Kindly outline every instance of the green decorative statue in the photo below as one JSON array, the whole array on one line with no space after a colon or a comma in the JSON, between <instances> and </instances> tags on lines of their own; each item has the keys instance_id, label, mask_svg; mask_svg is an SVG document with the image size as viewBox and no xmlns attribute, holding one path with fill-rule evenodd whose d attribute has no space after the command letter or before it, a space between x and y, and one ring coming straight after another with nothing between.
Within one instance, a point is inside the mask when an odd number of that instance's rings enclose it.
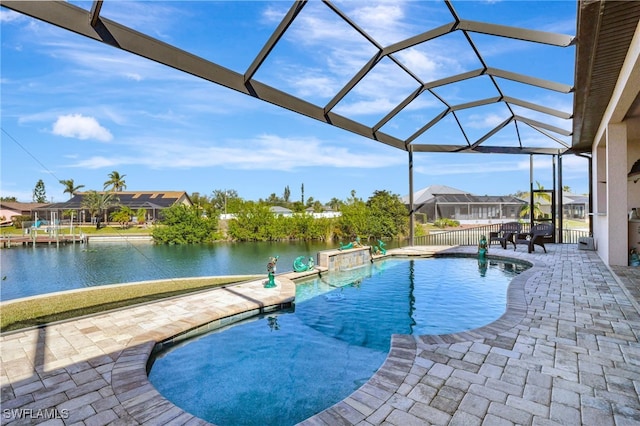
<instances>
[{"instance_id":1,"label":"green decorative statue","mask_svg":"<svg viewBox=\"0 0 640 426\"><path fill-rule=\"evenodd\" d=\"M295 272L303 272L305 271L314 269L314 262L313 257L309 256L308 258L308 262L306 265L304 262L307 258L304 256L299 256L294 260L293 264L293 268Z\"/></svg>"},{"instance_id":2,"label":"green decorative statue","mask_svg":"<svg viewBox=\"0 0 640 426\"><path fill-rule=\"evenodd\" d=\"M487 257L486 256L488 252L488 245L487 240L485 235L481 235L480 240L478 246L478 256L481 258Z\"/></svg>"},{"instance_id":3,"label":"green decorative statue","mask_svg":"<svg viewBox=\"0 0 640 426\"><path fill-rule=\"evenodd\" d=\"M378 245L374 246L371 246L370 250L373 256L374 255L385 255L386 253L385 244L382 240L378 240Z\"/></svg>"},{"instance_id":4,"label":"green decorative statue","mask_svg":"<svg viewBox=\"0 0 640 426\"><path fill-rule=\"evenodd\" d=\"M488 261L486 257L484 256L478 256L478 267L480 274L481 277L485 277L486 275L487 270L488 266Z\"/></svg>"},{"instance_id":5,"label":"green decorative statue","mask_svg":"<svg viewBox=\"0 0 640 426\"><path fill-rule=\"evenodd\" d=\"M347 249L363 247L363 246L360 241L360 237L354 235L354 239L350 242L344 246L341 242L339 250L343 250Z\"/></svg>"},{"instance_id":6,"label":"green decorative statue","mask_svg":"<svg viewBox=\"0 0 640 426\"><path fill-rule=\"evenodd\" d=\"M275 278L276 266L279 256L274 256L276 257L271 257L267 266L268 277L268 281L264 286L264 288L271 288L276 287Z\"/></svg>"},{"instance_id":7,"label":"green decorative statue","mask_svg":"<svg viewBox=\"0 0 640 426\"><path fill-rule=\"evenodd\" d=\"M343 245L341 241L339 249L340 250L350 249L354 247L353 242L349 242L348 244Z\"/></svg>"}]
</instances>

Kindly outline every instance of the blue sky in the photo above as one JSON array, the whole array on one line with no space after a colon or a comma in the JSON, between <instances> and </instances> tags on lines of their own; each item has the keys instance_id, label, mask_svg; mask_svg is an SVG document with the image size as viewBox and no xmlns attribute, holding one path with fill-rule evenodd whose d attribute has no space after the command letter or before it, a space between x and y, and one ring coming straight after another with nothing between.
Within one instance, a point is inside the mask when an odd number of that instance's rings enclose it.
<instances>
[{"instance_id":1,"label":"blue sky","mask_svg":"<svg viewBox=\"0 0 640 426\"><path fill-rule=\"evenodd\" d=\"M101 190L112 170L124 175L128 190L181 190L209 195L215 189L235 189L243 199L267 198L272 192L280 196L288 185L293 199L299 199L302 184L306 196L326 203L332 198L348 199L352 190L365 199L378 189L406 196L409 190L407 153L266 103L16 13L0 7L1 37L1 194L30 202L36 182L43 179L50 202L67 200L59 180L72 179L85 190ZM290 6L290 1L261 2L255 1L135 2L106 0L102 15L243 74ZM311 102L325 105L374 52L322 3L311 0L254 78ZM480 195L503 195L529 189L529 156L415 153L414 158L414 190L435 184L448 185ZM452 21L443 3L430 1L352 1L335 3L384 46ZM577 5L574 1L453 1L456 12L464 19L574 35ZM554 48L475 34L474 40L490 66L572 85L575 48ZM416 87L404 77L391 75L392 63L383 63L335 108L335 112L373 125ZM459 34L453 34L403 53L401 59L428 80L478 68L468 54L451 54L465 42ZM381 130L403 139L409 136L443 109L427 98L420 99ZM505 83L509 95L570 112L574 97ZM567 155L563 161L563 183L577 193L587 193L587 160ZM501 120L499 106L466 112L472 140L487 132ZM438 95L454 98L460 103L484 97L482 85L466 86L439 88ZM543 157L535 159L534 178L546 188L552 187L551 158ZM432 144L453 137L446 119L441 125L417 141ZM544 145L554 144L538 132L521 129L523 139ZM511 144L514 136L507 133L490 144ZM91 2L71 2L88 10ZM560 121L557 125L570 130L570 123Z\"/></svg>"}]
</instances>

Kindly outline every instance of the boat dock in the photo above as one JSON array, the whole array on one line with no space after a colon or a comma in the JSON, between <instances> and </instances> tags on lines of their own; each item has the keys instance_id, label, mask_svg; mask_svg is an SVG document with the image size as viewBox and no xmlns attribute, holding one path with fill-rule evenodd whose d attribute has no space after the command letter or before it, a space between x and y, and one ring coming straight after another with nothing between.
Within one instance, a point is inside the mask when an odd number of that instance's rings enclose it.
<instances>
[{"instance_id":1,"label":"boat dock","mask_svg":"<svg viewBox=\"0 0 640 426\"><path fill-rule=\"evenodd\" d=\"M37 235L33 235L15 236L17 235L4 236L0 237L0 248L11 248L12 246L25 245L48 245L57 244L55 245L73 243L71 244L79 243L83 243L87 240L85 234L71 235L62 235L52 236L48 234Z\"/></svg>"}]
</instances>

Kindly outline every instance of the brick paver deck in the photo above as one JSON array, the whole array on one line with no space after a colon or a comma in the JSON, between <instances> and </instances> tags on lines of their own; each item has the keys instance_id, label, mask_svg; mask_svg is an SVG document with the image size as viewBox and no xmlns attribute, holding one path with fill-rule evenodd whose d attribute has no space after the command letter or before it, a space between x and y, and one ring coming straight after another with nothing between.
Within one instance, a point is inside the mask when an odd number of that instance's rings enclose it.
<instances>
[{"instance_id":1,"label":"brick paver deck","mask_svg":"<svg viewBox=\"0 0 640 426\"><path fill-rule=\"evenodd\" d=\"M639 310L640 268L615 267L613 273L593 252L577 250L575 245L549 245L548 253L504 250L492 246L490 254L508 256L530 261L534 266L514 279L509 289L507 312L497 321L482 328L458 334L438 336L394 335L389 355L383 366L364 386L344 400L302 423L306 425L424 425L431 424L476 425L640 425L640 314ZM30 424L34 423L92 425L171 424L207 424L166 401L146 379L146 362L155 343L221 317L288 302L295 293L294 283L280 274L276 289L266 289L257 281L48 326L0 336L2 424ZM434 248L415 247L388 252L418 255ZM450 248L452 252L473 253L474 247Z\"/></svg>"}]
</instances>

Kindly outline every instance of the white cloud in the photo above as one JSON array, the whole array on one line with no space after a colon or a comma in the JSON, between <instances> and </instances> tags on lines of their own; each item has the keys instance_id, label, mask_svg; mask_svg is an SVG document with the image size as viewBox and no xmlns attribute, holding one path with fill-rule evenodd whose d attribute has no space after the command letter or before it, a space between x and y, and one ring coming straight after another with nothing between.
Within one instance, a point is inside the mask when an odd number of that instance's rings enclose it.
<instances>
[{"instance_id":1,"label":"white cloud","mask_svg":"<svg viewBox=\"0 0 640 426\"><path fill-rule=\"evenodd\" d=\"M0 22L5 23L14 21L19 20L24 17L23 16L23 15L14 11L0 10Z\"/></svg>"},{"instance_id":2,"label":"white cloud","mask_svg":"<svg viewBox=\"0 0 640 426\"><path fill-rule=\"evenodd\" d=\"M130 81L140 81L146 78L166 78L168 74L164 68L154 62L119 50L96 48L95 44L87 43L83 40L79 41L49 43L49 53L54 56L68 61L72 63L76 73L87 75L98 73L105 75L118 76Z\"/></svg>"},{"instance_id":3,"label":"white cloud","mask_svg":"<svg viewBox=\"0 0 640 426\"><path fill-rule=\"evenodd\" d=\"M396 33L401 26L397 25L405 18L404 6L401 2L393 3L367 4L367 6L355 9L352 14L356 21L362 24L368 33L379 40L383 45L387 45L397 41L399 37L404 38Z\"/></svg>"},{"instance_id":4,"label":"white cloud","mask_svg":"<svg viewBox=\"0 0 640 426\"><path fill-rule=\"evenodd\" d=\"M294 82L293 85L296 89L299 96L304 97L313 95L317 95L325 97L332 97L340 87L336 87L336 82L333 80L325 76L314 76L310 74L302 77Z\"/></svg>"},{"instance_id":5,"label":"white cloud","mask_svg":"<svg viewBox=\"0 0 640 426\"><path fill-rule=\"evenodd\" d=\"M361 20L377 27L389 26L393 24L404 17L404 12L399 4L389 3L381 3L376 5L368 5L355 10L354 15L357 20Z\"/></svg>"},{"instance_id":6,"label":"white cloud","mask_svg":"<svg viewBox=\"0 0 640 426\"><path fill-rule=\"evenodd\" d=\"M520 164L517 162L503 161L495 161L491 162L483 162L481 168L467 163L435 163L424 166L414 167L414 172L420 174L430 176L441 176L467 174L485 174L489 172L493 173L500 172L514 171L521 170Z\"/></svg>"},{"instance_id":7,"label":"white cloud","mask_svg":"<svg viewBox=\"0 0 640 426\"><path fill-rule=\"evenodd\" d=\"M287 12L287 8L278 8L274 7L277 5L269 5L263 12L262 17L266 23L274 23L279 24Z\"/></svg>"},{"instance_id":8,"label":"white cloud","mask_svg":"<svg viewBox=\"0 0 640 426\"><path fill-rule=\"evenodd\" d=\"M310 167L318 167L368 169L400 165L405 163L405 158L401 155L394 157L381 150L362 150L361 146L354 144L353 149L328 144L313 137L288 138L267 134L256 137L252 140L236 141L226 144L217 143L200 144L192 142L187 146L171 141L153 140L153 149L149 149L149 144L137 137L138 145L126 144L131 148L140 151L139 156L135 153L114 157L95 156L77 162L69 167L94 169L127 165L135 165L158 169L221 167L238 170L251 169L290 171Z\"/></svg>"},{"instance_id":9,"label":"white cloud","mask_svg":"<svg viewBox=\"0 0 640 426\"><path fill-rule=\"evenodd\" d=\"M478 114L473 114L469 116L468 121L465 125L471 128L484 129L488 128L490 129L494 128L501 123L508 117L504 116L499 116L493 113L492 113L482 115Z\"/></svg>"},{"instance_id":10,"label":"white cloud","mask_svg":"<svg viewBox=\"0 0 640 426\"><path fill-rule=\"evenodd\" d=\"M131 164L135 164L134 159L129 157L107 158L103 156L93 156L87 159L82 160L75 164L70 167L73 167L89 169L95 169L111 167Z\"/></svg>"},{"instance_id":11,"label":"white cloud","mask_svg":"<svg viewBox=\"0 0 640 426\"><path fill-rule=\"evenodd\" d=\"M125 78L135 81L142 81L143 77L138 73L124 73Z\"/></svg>"},{"instance_id":12,"label":"white cloud","mask_svg":"<svg viewBox=\"0 0 640 426\"><path fill-rule=\"evenodd\" d=\"M426 80L433 79L440 75L437 72L443 73L438 69L444 67L438 62L444 62L443 59L447 62L456 64L452 60L434 55L429 56L426 52L422 52L415 48L411 48L398 52L396 55L407 67L415 72Z\"/></svg>"},{"instance_id":13,"label":"white cloud","mask_svg":"<svg viewBox=\"0 0 640 426\"><path fill-rule=\"evenodd\" d=\"M391 110L396 107L399 102L393 103L389 98L374 98L372 99L365 99L350 103L340 104L335 109L336 112L345 116L351 116L369 114L376 114L380 115L380 118Z\"/></svg>"},{"instance_id":14,"label":"white cloud","mask_svg":"<svg viewBox=\"0 0 640 426\"><path fill-rule=\"evenodd\" d=\"M479 161L475 163L455 162L429 162L428 164L414 167L414 172L420 174L430 176L439 176L469 174L485 174L488 172L515 172L528 171L530 168L530 160L528 156L512 155L507 155L510 160L487 161L488 157L480 154L468 154ZM563 158L563 174L580 175L587 172L587 160L583 158L571 155L565 155ZM538 172L543 171L547 173L551 171L553 165L552 156L534 156L533 167L534 172ZM481 163L481 167L477 166Z\"/></svg>"},{"instance_id":15,"label":"white cloud","mask_svg":"<svg viewBox=\"0 0 640 426\"><path fill-rule=\"evenodd\" d=\"M66 137L82 139L82 140L91 139L95 139L106 142L111 140L113 137L109 130L100 125L96 119L92 117L88 117L78 114L72 114L70 115L59 116L53 126L52 131L53 134Z\"/></svg>"}]
</instances>

